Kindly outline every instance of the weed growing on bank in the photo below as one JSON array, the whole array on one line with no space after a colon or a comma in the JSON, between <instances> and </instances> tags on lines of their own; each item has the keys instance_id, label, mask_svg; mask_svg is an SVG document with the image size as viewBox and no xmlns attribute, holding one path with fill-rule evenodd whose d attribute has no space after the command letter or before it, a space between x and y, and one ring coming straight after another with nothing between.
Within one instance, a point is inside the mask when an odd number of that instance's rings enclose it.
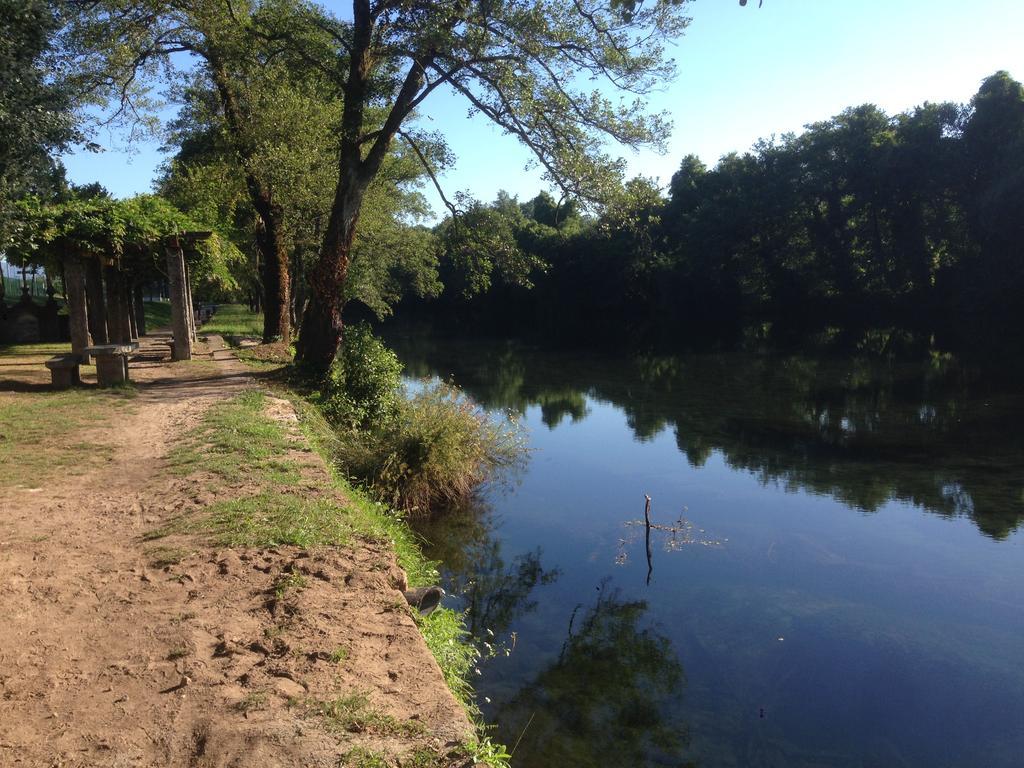
<instances>
[{"instance_id":1,"label":"weed growing on bank","mask_svg":"<svg viewBox=\"0 0 1024 768\"><path fill-rule=\"evenodd\" d=\"M483 484L521 461L526 451L520 428L511 418L496 420L451 383L427 382L411 396L406 396L401 385L401 362L364 326L349 327L340 359L326 382L310 396L338 435L331 453L338 464L376 499L408 515L423 515L465 499Z\"/></svg>"}]
</instances>

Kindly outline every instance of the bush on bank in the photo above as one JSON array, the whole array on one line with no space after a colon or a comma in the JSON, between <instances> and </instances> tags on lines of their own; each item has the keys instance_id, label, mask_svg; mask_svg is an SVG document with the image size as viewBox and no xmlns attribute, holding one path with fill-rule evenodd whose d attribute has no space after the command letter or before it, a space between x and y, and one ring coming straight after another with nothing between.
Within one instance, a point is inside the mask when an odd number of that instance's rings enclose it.
<instances>
[{"instance_id":1,"label":"bush on bank","mask_svg":"<svg viewBox=\"0 0 1024 768\"><path fill-rule=\"evenodd\" d=\"M520 462L526 451L518 425L510 419L496 420L451 383L426 383L409 397L403 392L400 361L365 325L347 328L345 345L336 366L312 399L338 434L334 457L338 464L377 499L409 515L422 516L465 499L490 478Z\"/></svg>"}]
</instances>

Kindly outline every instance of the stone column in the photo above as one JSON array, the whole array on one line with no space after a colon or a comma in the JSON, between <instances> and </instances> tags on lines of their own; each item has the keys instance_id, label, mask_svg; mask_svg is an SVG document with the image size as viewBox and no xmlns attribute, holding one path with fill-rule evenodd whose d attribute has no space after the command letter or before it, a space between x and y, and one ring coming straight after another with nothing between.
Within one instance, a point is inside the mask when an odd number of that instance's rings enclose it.
<instances>
[{"instance_id":1,"label":"stone column","mask_svg":"<svg viewBox=\"0 0 1024 768\"><path fill-rule=\"evenodd\" d=\"M173 355L174 360L190 360L192 356L192 341L189 324L188 288L183 251L175 240L166 247L168 281L171 310L171 325L174 338Z\"/></svg>"},{"instance_id":2,"label":"stone column","mask_svg":"<svg viewBox=\"0 0 1024 768\"><path fill-rule=\"evenodd\" d=\"M127 312L129 334L132 342L138 342L139 335L137 325L134 291L131 283L123 272L122 275L122 286L124 299L126 304Z\"/></svg>"},{"instance_id":3,"label":"stone column","mask_svg":"<svg viewBox=\"0 0 1024 768\"><path fill-rule=\"evenodd\" d=\"M128 309L124 300L121 276L119 270L113 266L108 266L104 269L107 303L107 321L109 344L127 344L131 341L128 323Z\"/></svg>"},{"instance_id":4,"label":"stone column","mask_svg":"<svg viewBox=\"0 0 1024 768\"><path fill-rule=\"evenodd\" d=\"M85 348L91 346L91 340L89 334L86 289L86 277L84 265L78 257L65 257L63 264L64 268L65 290L68 301L69 321L72 349L72 353L79 356L83 364L88 364L90 360L88 355L84 353Z\"/></svg>"},{"instance_id":5,"label":"stone column","mask_svg":"<svg viewBox=\"0 0 1024 768\"><path fill-rule=\"evenodd\" d=\"M94 344L109 344L106 319L106 310L103 290L102 273L99 259L93 256L86 259L84 265L85 273L89 328Z\"/></svg>"},{"instance_id":6,"label":"stone column","mask_svg":"<svg viewBox=\"0 0 1024 768\"><path fill-rule=\"evenodd\" d=\"M145 313L143 289L141 283L136 283L133 288L133 301L135 313L135 323L139 337L145 336L147 332L145 318Z\"/></svg>"},{"instance_id":7,"label":"stone column","mask_svg":"<svg viewBox=\"0 0 1024 768\"><path fill-rule=\"evenodd\" d=\"M187 259L183 259L185 279L185 291L187 299L189 329L191 341L193 342L197 341L195 311L192 296L190 274L190 270Z\"/></svg>"}]
</instances>

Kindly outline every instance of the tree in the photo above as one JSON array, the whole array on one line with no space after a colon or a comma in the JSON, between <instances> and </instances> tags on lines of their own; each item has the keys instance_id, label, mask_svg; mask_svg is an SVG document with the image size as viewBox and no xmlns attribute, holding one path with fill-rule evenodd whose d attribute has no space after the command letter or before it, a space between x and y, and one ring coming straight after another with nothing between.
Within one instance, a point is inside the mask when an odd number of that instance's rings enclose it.
<instances>
[{"instance_id":1,"label":"tree","mask_svg":"<svg viewBox=\"0 0 1024 768\"><path fill-rule=\"evenodd\" d=\"M285 210L275 191L275 180L267 171L276 167L265 160L276 151L286 151L296 135L288 132L303 115L315 122L324 99L309 99L309 92L335 93L328 82L317 79L319 71L291 55L292 48L283 47L274 35L259 33L263 30L291 30L304 9L290 1L221 3L217 0L99 0L79 5L67 36L68 49L76 55L76 64L97 103L115 105L107 121L125 120L134 127L151 121L155 105L153 86L157 81L171 86L170 95L200 91L213 98L209 108L215 110L220 143L235 157L251 205L256 214L255 243L260 255L264 300L264 341L290 337L290 281ZM181 59L184 54L199 62L196 68ZM315 35L314 28L308 25L303 30Z\"/></svg>"},{"instance_id":2,"label":"tree","mask_svg":"<svg viewBox=\"0 0 1024 768\"><path fill-rule=\"evenodd\" d=\"M0 29L4 30L4 42L0 47L0 240L10 223L12 201L27 194L53 192L63 181L63 171L52 155L79 138L72 109L74 104L71 90L63 79L64 65L53 42L60 25L60 18L51 5L43 0L0 0Z\"/></svg>"},{"instance_id":3,"label":"tree","mask_svg":"<svg viewBox=\"0 0 1024 768\"><path fill-rule=\"evenodd\" d=\"M337 72L344 105L340 128L339 176L318 262L311 276L312 296L304 317L296 357L315 373L324 374L332 364L342 337L341 306L364 196L397 136L415 148L421 136L404 128L434 91L443 86L464 97L473 112L485 116L529 148L547 177L570 196L590 201L601 198L622 167L603 152L603 141L609 137L631 147L660 142L668 133L664 118L647 115L641 97L671 74L673 65L663 59L663 43L681 32L688 21L681 13L686 0L605 3L583 0L537 4L523 0L441 3L353 0L352 21L336 21L330 29L337 47L335 59L322 67ZM586 93L575 85L584 77L601 78L637 99L616 105L598 91Z\"/></svg>"}]
</instances>

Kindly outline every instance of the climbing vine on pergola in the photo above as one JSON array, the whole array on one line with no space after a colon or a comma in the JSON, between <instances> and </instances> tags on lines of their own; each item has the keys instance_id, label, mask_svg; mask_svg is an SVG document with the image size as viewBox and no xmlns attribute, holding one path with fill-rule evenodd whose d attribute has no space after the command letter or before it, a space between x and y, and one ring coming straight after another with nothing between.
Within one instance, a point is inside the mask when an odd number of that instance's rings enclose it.
<instances>
[{"instance_id":1,"label":"climbing vine on pergola","mask_svg":"<svg viewBox=\"0 0 1024 768\"><path fill-rule=\"evenodd\" d=\"M185 319L175 337L175 352L189 358L194 330L191 319L191 283L211 283L225 290L236 287L229 266L243 260L243 256L230 242L218 237L159 196L144 195L121 201L105 198L75 199L55 203L29 198L19 201L9 242L2 245L7 259L13 263L42 265L52 274L61 274L68 304L73 351L79 353L92 344L127 344L138 338L143 327L142 290L145 285L166 280L181 294L180 306L172 306L172 318Z\"/></svg>"}]
</instances>

